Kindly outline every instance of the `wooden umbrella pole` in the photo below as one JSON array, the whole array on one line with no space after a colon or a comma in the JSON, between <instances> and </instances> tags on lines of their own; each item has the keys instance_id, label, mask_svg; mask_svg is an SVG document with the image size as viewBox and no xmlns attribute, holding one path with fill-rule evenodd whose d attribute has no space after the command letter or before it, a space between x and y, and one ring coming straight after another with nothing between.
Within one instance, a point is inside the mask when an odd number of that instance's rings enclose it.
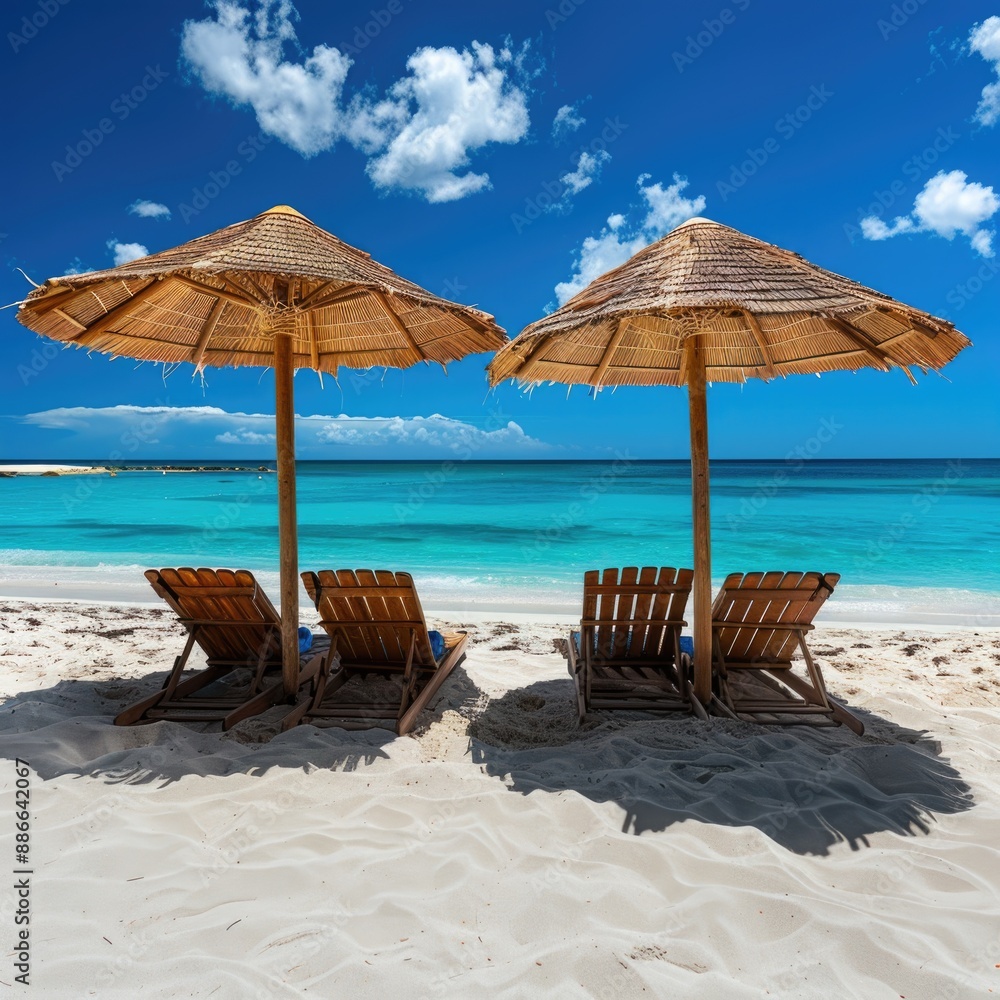
<instances>
[{"instance_id":1,"label":"wooden umbrella pole","mask_svg":"<svg viewBox=\"0 0 1000 1000\"><path fill-rule=\"evenodd\" d=\"M276 434L279 528L281 637L283 685L286 696L295 696L299 683L298 621L299 615L299 580L298 576L293 382L293 338L288 334L277 332L274 339L274 365L276 385Z\"/></svg>"},{"instance_id":2,"label":"wooden umbrella pole","mask_svg":"<svg viewBox=\"0 0 1000 1000\"><path fill-rule=\"evenodd\" d=\"M694 638L694 695L705 706L711 699L712 660L710 494L705 356L700 338L692 337L688 344L689 356L687 373L691 452L694 561L693 608Z\"/></svg>"}]
</instances>

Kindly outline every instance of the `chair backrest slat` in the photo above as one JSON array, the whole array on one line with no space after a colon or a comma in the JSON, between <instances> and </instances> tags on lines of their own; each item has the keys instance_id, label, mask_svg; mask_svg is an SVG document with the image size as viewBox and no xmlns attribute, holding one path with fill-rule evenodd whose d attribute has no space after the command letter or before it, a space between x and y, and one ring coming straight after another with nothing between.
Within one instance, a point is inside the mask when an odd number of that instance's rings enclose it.
<instances>
[{"instance_id":1,"label":"chair backrest slat","mask_svg":"<svg viewBox=\"0 0 1000 1000\"><path fill-rule=\"evenodd\" d=\"M794 655L799 639L793 630L768 628L767 623L809 625L840 579L838 574L769 572L765 573L731 574L725 581L713 604L713 622L716 639L725 660L736 662L788 662Z\"/></svg>"},{"instance_id":2,"label":"chair backrest slat","mask_svg":"<svg viewBox=\"0 0 1000 1000\"><path fill-rule=\"evenodd\" d=\"M621 570L588 571L584 576L583 625L582 639L598 659L652 661L673 658L674 635L679 629L691 589L693 570L668 567L626 567Z\"/></svg>"},{"instance_id":3,"label":"chair backrest slat","mask_svg":"<svg viewBox=\"0 0 1000 1000\"><path fill-rule=\"evenodd\" d=\"M255 667L263 650L266 662L280 663L280 620L276 609L248 570L235 570L181 567L146 570L145 575L159 596L171 607L181 620L195 629L196 642L203 651L209 664L245 662L248 666Z\"/></svg>"},{"instance_id":4,"label":"chair backrest slat","mask_svg":"<svg viewBox=\"0 0 1000 1000\"><path fill-rule=\"evenodd\" d=\"M415 637L414 665L426 667L435 666L424 615L410 574L365 570L328 570L317 573L302 573L303 582L325 625L335 630L338 651L345 664L404 665Z\"/></svg>"}]
</instances>

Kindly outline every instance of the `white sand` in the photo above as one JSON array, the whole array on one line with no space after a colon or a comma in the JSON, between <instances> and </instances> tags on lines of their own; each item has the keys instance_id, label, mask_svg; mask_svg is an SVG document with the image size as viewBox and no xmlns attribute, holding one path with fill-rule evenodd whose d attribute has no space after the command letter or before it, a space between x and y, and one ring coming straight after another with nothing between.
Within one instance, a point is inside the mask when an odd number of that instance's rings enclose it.
<instances>
[{"instance_id":1,"label":"white sand","mask_svg":"<svg viewBox=\"0 0 1000 1000\"><path fill-rule=\"evenodd\" d=\"M0 464L0 473L10 473L18 475L30 475L55 474L59 475L74 474L92 474L105 473L109 471L106 467L71 465L33 464Z\"/></svg>"},{"instance_id":2,"label":"white sand","mask_svg":"<svg viewBox=\"0 0 1000 1000\"><path fill-rule=\"evenodd\" d=\"M31 992L16 986L9 994L53 998L497 998L765 997L966 998L1000 991L1000 631L818 628L812 641L832 689L862 713L869 731L758 728L747 724L603 715L580 729L563 660L552 648L566 626L538 620L442 622L474 631L468 655L412 737L305 727L275 736L280 708L225 735L174 722L118 730L109 721L122 706L157 687L182 642L181 629L161 608L0 601L2 809L0 853L12 870L15 757L32 768ZM14 983L14 878L0 894L5 946L0 983Z\"/></svg>"}]
</instances>

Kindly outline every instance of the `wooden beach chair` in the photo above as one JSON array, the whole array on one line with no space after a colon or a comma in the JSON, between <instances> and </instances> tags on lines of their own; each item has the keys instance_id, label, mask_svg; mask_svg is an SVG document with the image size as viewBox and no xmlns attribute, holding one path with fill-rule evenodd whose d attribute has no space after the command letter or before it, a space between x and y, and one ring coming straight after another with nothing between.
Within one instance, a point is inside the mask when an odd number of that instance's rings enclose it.
<instances>
[{"instance_id":1,"label":"wooden beach chair","mask_svg":"<svg viewBox=\"0 0 1000 1000\"><path fill-rule=\"evenodd\" d=\"M312 694L283 720L282 730L316 719L328 720L345 729L388 728L401 735L406 734L455 666L463 659L468 636L465 632L445 634L445 651L435 658L424 615L410 574L358 569L302 573L303 584L321 616L321 624L331 637L331 655L311 684ZM397 681L401 689L398 696L366 697L360 684L348 685L349 681L366 677L370 680Z\"/></svg>"},{"instance_id":2,"label":"wooden beach chair","mask_svg":"<svg viewBox=\"0 0 1000 1000\"><path fill-rule=\"evenodd\" d=\"M692 588L693 571L689 569L627 567L621 570L588 571L584 577L583 615L580 630L571 633L568 648L568 667L576 686L578 709L581 721L589 711L604 709L674 712L695 712L706 719L704 708L692 696L689 674L689 659L680 649L680 631L686 624L682 616Z\"/></svg>"},{"instance_id":3,"label":"wooden beach chair","mask_svg":"<svg viewBox=\"0 0 1000 1000\"><path fill-rule=\"evenodd\" d=\"M806 642L806 633L814 628L813 619L840 579L838 574L768 572L728 575L713 604L713 708L730 717L771 724L809 722L822 725L844 724L859 734L865 730L862 723L842 706L829 698L819 665L814 660ZM805 678L793 672L792 658L800 651L805 665ZM745 686L735 679L740 675L750 683Z\"/></svg>"},{"instance_id":4,"label":"wooden beach chair","mask_svg":"<svg viewBox=\"0 0 1000 1000\"><path fill-rule=\"evenodd\" d=\"M265 671L281 668L280 616L251 573L245 570L166 568L144 572L156 592L172 609L188 631L188 638L161 690L122 711L114 720L116 725L154 722L163 719L182 721L221 721L223 730L280 702L283 690L281 679L264 686ZM249 668L254 672L249 685L214 696L205 689L240 668ZM196 643L208 660L205 668L187 679L181 677ZM310 654L301 679L302 684L318 672L322 656Z\"/></svg>"}]
</instances>

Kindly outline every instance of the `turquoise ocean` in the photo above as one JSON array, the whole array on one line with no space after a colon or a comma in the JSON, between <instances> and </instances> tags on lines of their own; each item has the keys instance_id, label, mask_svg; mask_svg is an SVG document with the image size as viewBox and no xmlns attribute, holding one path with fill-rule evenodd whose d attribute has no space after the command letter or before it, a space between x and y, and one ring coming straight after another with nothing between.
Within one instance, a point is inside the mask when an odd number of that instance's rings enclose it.
<instances>
[{"instance_id":1,"label":"turquoise ocean","mask_svg":"<svg viewBox=\"0 0 1000 1000\"><path fill-rule=\"evenodd\" d=\"M426 606L452 610L578 613L582 574L586 569L628 565L691 565L690 469L687 462L642 462L623 457L587 462L301 462L297 468L300 568L361 568L407 570L415 576ZM794 461L721 461L712 463L713 578L737 571L788 569L839 572L843 580L826 613L827 620L1000 625L1000 460ZM223 566L254 569L277 596L276 476L252 463L240 471L175 473L123 470L117 475L0 478L0 591L8 596L50 595L154 599L140 573L146 566Z\"/></svg>"}]
</instances>

